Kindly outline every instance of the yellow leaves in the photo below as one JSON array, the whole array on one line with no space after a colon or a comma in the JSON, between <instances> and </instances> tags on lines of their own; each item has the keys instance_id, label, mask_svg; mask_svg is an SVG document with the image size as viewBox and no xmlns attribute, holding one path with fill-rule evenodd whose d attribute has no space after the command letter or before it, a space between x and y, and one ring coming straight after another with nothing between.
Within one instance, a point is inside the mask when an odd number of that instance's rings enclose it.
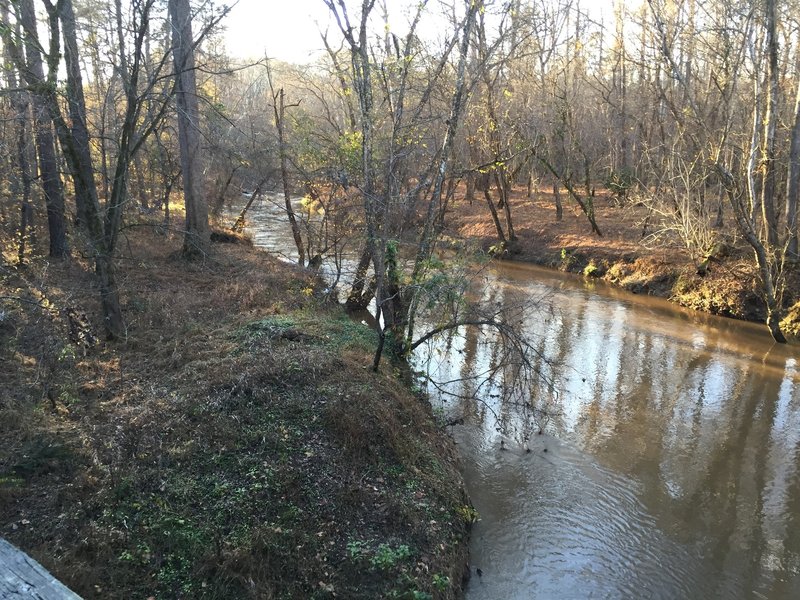
<instances>
[{"instance_id":1,"label":"yellow leaves","mask_svg":"<svg viewBox=\"0 0 800 600\"><path fill-rule=\"evenodd\" d=\"M474 523L478 521L480 517L478 511L471 506L465 505L456 509L456 512L463 521L467 523Z\"/></svg>"},{"instance_id":2,"label":"yellow leaves","mask_svg":"<svg viewBox=\"0 0 800 600\"><path fill-rule=\"evenodd\" d=\"M217 87L214 82L211 78L210 78L198 84L198 92L202 95L208 98L217 98L218 91Z\"/></svg>"},{"instance_id":3,"label":"yellow leaves","mask_svg":"<svg viewBox=\"0 0 800 600\"><path fill-rule=\"evenodd\" d=\"M325 209L323 204L317 200L307 195L300 200L301 207L307 211L309 215L315 215L313 214L324 215L325 213Z\"/></svg>"}]
</instances>

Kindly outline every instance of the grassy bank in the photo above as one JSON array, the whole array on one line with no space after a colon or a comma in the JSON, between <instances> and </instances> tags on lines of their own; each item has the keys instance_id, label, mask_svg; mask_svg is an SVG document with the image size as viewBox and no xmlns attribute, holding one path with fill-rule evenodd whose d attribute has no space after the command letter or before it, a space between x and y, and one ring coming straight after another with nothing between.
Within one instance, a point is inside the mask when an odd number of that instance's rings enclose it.
<instances>
[{"instance_id":1,"label":"grassy bank","mask_svg":"<svg viewBox=\"0 0 800 600\"><path fill-rule=\"evenodd\" d=\"M429 407L388 364L378 376L369 371L374 333L316 298L314 281L306 273L276 261L244 244L217 244L204 264L187 264L178 257L179 240L168 240L149 229L128 238L119 276L129 329L125 343L100 342L96 292L86 265L34 263L22 272L3 268L1 280L0 356L2 377L0 401L0 534L29 553L79 594L91 598L454 598L460 595L471 512L457 468L454 446L435 424Z\"/></svg>"}]
</instances>

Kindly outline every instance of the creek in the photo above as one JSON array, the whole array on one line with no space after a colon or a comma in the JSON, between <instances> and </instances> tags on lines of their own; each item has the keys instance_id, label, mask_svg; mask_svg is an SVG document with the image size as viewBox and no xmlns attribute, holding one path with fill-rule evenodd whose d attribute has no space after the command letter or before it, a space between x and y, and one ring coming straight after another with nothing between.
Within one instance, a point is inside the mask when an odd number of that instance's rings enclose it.
<instances>
[{"instance_id":1,"label":"creek","mask_svg":"<svg viewBox=\"0 0 800 600\"><path fill-rule=\"evenodd\" d=\"M479 294L497 306L533 300L518 327L537 350L540 385L530 386L530 412L502 400L502 381L494 381L476 396L469 375L487 370L495 359L490 332L469 328L420 348L414 364L446 384L431 390L437 410L462 423L451 427L462 456L465 481L479 518L474 527L471 551L472 575L466 594L468 600L619 598L744 598L777 599L800 598L800 369L797 346L775 345L762 325L724 319L684 310L658 298L636 296L591 281L526 265L503 263L486 270ZM279 218L280 233L257 210L251 215L257 244L291 255L292 243L285 220Z\"/></svg>"}]
</instances>

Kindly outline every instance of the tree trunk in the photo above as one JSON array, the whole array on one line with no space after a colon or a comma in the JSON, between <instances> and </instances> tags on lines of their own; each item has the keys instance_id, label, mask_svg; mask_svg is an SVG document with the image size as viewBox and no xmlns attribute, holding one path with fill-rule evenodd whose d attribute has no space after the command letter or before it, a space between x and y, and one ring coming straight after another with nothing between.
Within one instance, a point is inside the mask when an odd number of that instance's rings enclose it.
<instances>
[{"instance_id":1,"label":"tree trunk","mask_svg":"<svg viewBox=\"0 0 800 600\"><path fill-rule=\"evenodd\" d=\"M755 221L756 215L760 209L760 192L759 183L756 178L756 173L758 166L758 155L757 150L761 143L760 138L759 126L762 118L762 110L760 78L756 76L753 79L753 97L752 124L750 131L750 151L748 156L746 173L749 203L749 216L751 221Z\"/></svg>"},{"instance_id":2,"label":"tree trunk","mask_svg":"<svg viewBox=\"0 0 800 600\"><path fill-rule=\"evenodd\" d=\"M236 232L241 233L244 229L246 221L246 215L254 201L260 197L262 193L262 188L268 179L262 179L255 188L232 228L231 229Z\"/></svg>"},{"instance_id":3,"label":"tree trunk","mask_svg":"<svg viewBox=\"0 0 800 600\"><path fill-rule=\"evenodd\" d=\"M483 1L468 2L459 50L459 55L456 73L456 85L452 96L450 113L437 167L433 188L422 233L417 244L417 254L411 276L412 285L419 282L424 268L424 264L430 257L433 250L435 232L433 226L435 208L440 205L443 183L454 144L458 126L465 103L466 87L466 64L473 29L478 13L484 9ZM404 346L407 350L412 343L419 300L419 294L415 293L409 303L406 336Z\"/></svg>"},{"instance_id":4,"label":"tree trunk","mask_svg":"<svg viewBox=\"0 0 800 600\"><path fill-rule=\"evenodd\" d=\"M774 340L779 343L786 343L786 339L780 329L782 309L776 288L773 273L775 269L773 263L774 257L770 255L762 241L756 233L755 224L750 217L749 206L745 206L745 202L731 174L721 164L717 164L717 168L723 178L727 194L740 232L753 249L761 281L767 313L766 324Z\"/></svg>"},{"instance_id":5,"label":"tree trunk","mask_svg":"<svg viewBox=\"0 0 800 600\"><path fill-rule=\"evenodd\" d=\"M138 194L141 209L146 212L150 212L150 205L141 157L138 153L134 160L134 166L136 177L137 196Z\"/></svg>"},{"instance_id":6,"label":"tree trunk","mask_svg":"<svg viewBox=\"0 0 800 600\"><path fill-rule=\"evenodd\" d=\"M381 300L387 296L384 292L385 267L384 260L385 243L380 243L380 224L382 209L376 197L375 174L375 167L373 163L374 141L374 105L372 71L372 57L370 53L368 41L368 24L370 13L374 7L374 0L362 0L359 28L352 27L346 14L347 10L344 3L333 0L323 0L335 17L350 48L350 53L354 91L358 101L361 120L361 164L362 174L361 191L364 207L366 242L355 276L347 302L348 307L355 308L363 306L369 294L364 292L369 261L373 262L378 317L381 310ZM349 95L346 91L346 84L340 79L345 97ZM376 331L380 336L382 331L380 326L376 321ZM329 48L329 54L336 63L336 58ZM351 113L351 124L355 113Z\"/></svg>"},{"instance_id":7,"label":"tree trunk","mask_svg":"<svg viewBox=\"0 0 800 600\"><path fill-rule=\"evenodd\" d=\"M788 237L787 254L790 258L797 260L800 256L798 249L798 197L800 197L800 80L798 80L794 111L794 121L791 133L791 138L787 179L786 224ZM800 66L800 60L798 60L798 66Z\"/></svg>"},{"instance_id":8,"label":"tree trunk","mask_svg":"<svg viewBox=\"0 0 800 600\"><path fill-rule=\"evenodd\" d=\"M170 200L172 188L174 185L176 178L168 176L164 176L164 191L162 199L162 204L164 212L164 227L168 230L171 225Z\"/></svg>"},{"instance_id":9,"label":"tree trunk","mask_svg":"<svg viewBox=\"0 0 800 600\"><path fill-rule=\"evenodd\" d=\"M367 285L367 275L370 264L372 260L370 249L365 247L362 252L354 274L353 282L346 302L346 308L349 310L365 310L372 298L372 294Z\"/></svg>"},{"instance_id":10,"label":"tree trunk","mask_svg":"<svg viewBox=\"0 0 800 600\"><path fill-rule=\"evenodd\" d=\"M210 248L210 236L207 204L202 183L202 172L199 129L200 119L196 83L192 28L191 9L189 0L169 0L169 9L173 34L173 53L176 83L176 100L178 115L178 132L186 214L186 228L182 253L188 258L200 258L206 256Z\"/></svg>"},{"instance_id":11,"label":"tree trunk","mask_svg":"<svg viewBox=\"0 0 800 600\"><path fill-rule=\"evenodd\" d=\"M216 217L218 217L224 206L227 193L231 186L232 181L236 173L242 165L237 165L230 169L224 182L219 187L219 189L216 195L216 199L212 208L212 214Z\"/></svg>"},{"instance_id":12,"label":"tree trunk","mask_svg":"<svg viewBox=\"0 0 800 600\"><path fill-rule=\"evenodd\" d=\"M340 65L338 58L338 54L332 49L328 42L326 32L321 35L325 47L335 71L340 88L342 101L347 111L349 128L351 132L355 132L358 126L354 108L351 100L352 96L352 91L348 85L344 75L344 70Z\"/></svg>"},{"instance_id":13,"label":"tree trunk","mask_svg":"<svg viewBox=\"0 0 800 600\"><path fill-rule=\"evenodd\" d=\"M119 294L112 257L107 255L100 255L96 257L95 266L100 285L101 304L104 318L104 325L108 339L120 339L125 335L126 329L119 298Z\"/></svg>"},{"instance_id":14,"label":"tree trunk","mask_svg":"<svg viewBox=\"0 0 800 600\"><path fill-rule=\"evenodd\" d=\"M776 134L778 105L778 47L776 27L776 0L766 0L765 8L766 12L765 21L767 40L768 83L764 122L764 138L762 142L761 170L762 176L761 202L767 245L773 248L778 244L778 233L777 212L775 206L775 196L777 180L775 161Z\"/></svg>"},{"instance_id":15,"label":"tree trunk","mask_svg":"<svg viewBox=\"0 0 800 600\"><path fill-rule=\"evenodd\" d=\"M594 190L591 184L591 164L589 158L584 154L583 158L584 160L584 178L585 192L588 197L594 197Z\"/></svg>"},{"instance_id":16,"label":"tree trunk","mask_svg":"<svg viewBox=\"0 0 800 600\"><path fill-rule=\"evenodd\" d=\"M88 128L86 122L86 110L77 41L77 35L72 0L62 0L60 18L63 25L64 49L67 77L67 100L71 124L70 132L60 118L58 128L62 141L61 145L71 169L81 223L87 230L95 259L95 270L98 277L106 336L110 339L118 339L124 336L126 331L116 281L113 257L116 235L109 231L109 224L104 222L95 181ZM124 182L115 180L114 189L124 188Z\"/></svg>"},{"instance_id":17,"label":"tree trunk","mask_svg":"<svg viewBox=\"0 0 800 600\"><path fill-rule=\"evenodd\" d=\"M451 202L455 196L455 192L459 182L455 177L450 177L447 184L447 189L439 211L436 228L438 232L442 232L446 227L446 214Z\"/></svg>"},{"instance_id":18,"label":"tree trunk","mask_svg":"<svg viewBox=\"0 0 800 600\"><path fill-rule=\"evenodd\" d=\"M25 264L26 248L29 236L33 231L33 208L30 201L31 191L31 173L28 158L28 134L27 127L30 103L27 92L19 91L11 94L11 102L14 112L14 117L16 140L16 165L11 165L11 188L12 194L20 198L20 208L19 243L17 255L19 265ZM9 89L16 89L18 85L15 71L12 67L13 61L9 47L5 45L4 50L4 57L8 66L6 70L6 81ZM0 17L3 23L9 23L8 5L4 2L0 2ZM19 32L17 27L17 36Z\"/></svg>"},{"instance_id":19,"label":"tree trunk","mask_svg":"<svg viewBox=\"0 0 800 600\"><path fill-rule=\"evenodd\" d=\"M31 191L31 180L27 156L27 116L28 106L27 101L20 101L18 106L17 131L17 160L20 177L19 184L21 188L20 201L20 219L18 261L21 266L25 262L26 245L34 230L33 223L33 208L30 201Z\"/></svg>"},{"instance_id":20,"label":"tree trunk","mask_svg":"<svg viewBox=\"0 0 800 600\"><path fill-rule=\"evenodd\" d=\"M510 205L509 190L509 184L504 172L495 170L495 178L503 203L503 207L508 234L508 241L515 241L517 238L514 231Z\"/></svg>"},{"instance_id":21,"label":"tree trunk","mask_svg":"<svg viewBox=\"0 0 800 600\"><path fill-rule=\"evenodd\" d=\"M508 243L498 216L497 210L493 201L488 187L484 188L484 196L496 229L497 237L502 244Z\"/></svg>"},{"instance_id":22,"label":"tree trunk","mask_svg":"<svg viewBox=\"0 0 800 600\"><path fill-rule=\"evenodd\" d=\"M553 191L554 199L556 207L556 221L561 221L563 218L563 206L561 201L560 186L560 181L554 179L553 186Z\"/></svg>"},{"instance_id":23,"label":"tree trunk","mask_svg":"<svg viewBox=\"0 0 800 600\"><path fill-rule=\"evenodd\" d=\"M90 146L90 139L86 119L86 111L74 13L72 0L63 0L59 17L63 25L64 52L67 75L67 105L71 126L67 131L67 122L61 123L60 112L57 106L53 106L61 141L62 151L70 166L74 182L79 223L89 231L94 252L99 252L103 241L102 218L94 175Z\"/></svg>"},{"instance_id":24,"label":"tree trunk","mask_svg":"<svg viewBox=\"0 0 800 600\"><path fill-rule=\"evenodd\" d=\"M630 169L630 162L627 97L627 59L624 40L626 35L624 29L624 2L617 5L616 24L616 33L618 46L619 84L618 99L619 105L617 117L618 123L619 160L618 170L628 173Z\"/></svg>"},{"instance_id":25,"label":"tree trunk","mask_svg":"<svg viewBox=\"0 0 800 600\"><path fill-rule=\"evenodd\" d=\"M719 229L723 228L724 224L724 189L722 186L718 186L723 189L718 195L718 202L716 216L713 226L714 228Z\"/></svg>"},{"instance_id":26,"label":"tree trunk","mask_svg":"<svg viewBox=\"0 0 800 600\"><path fill-rule=\"evenodd\" d=\"M566 188L569 194L578 204L590 223L593 232L600 237L603 236L596 222L592 198L590 196L585 202L574 188L568 178L562 177L551 163L543 156L536 154L535 156L541 163L545 167L556 177L557 181L560 181Z\"/></svg>"},{"instance_id":27,"label":"tree trunk","mask_svg":"<svg viewBox=\"0 0 800 600\"><path fill-rule=\"evenodd\" d=\"M284 91L282 87L276 95L273 91L273 106L275 122L279 140L279 150L282 184L284 195L285 207L290 224L295 245L298 252L298 262L301 267L305 265L305 255L301 232L291 202L288 166L288 153L284 129L285 104ZM270 78L270 87L272 88L271 76Z\"/></svg>"},{"instance_id":28,"label":"tree trunk","mask_svg":"<svg viewBox=\"0 0 800 600\"><path fill-rule=\"evenodd\" d=\"M66 233L65 206L62 184L60 177L53 133L53 125L46 96L48 95L41 54L41 46L38 38L35 11L32 0L19 0L19 19L24 31L25 52L27 59L24 67L27 71L26 82L38 84L33 94L34 132L39 162L39 166L46 207L50 240L49 255L55 258L65 258L68 254L68 247Z\"/></svg>"},{"instance_id":29,"label":"tree trunk","mask_svg":"<svg viewBox=\"0 0 800 600\"><path fill-rule=\"evenodd\" d=\"M469 172L466 177L466 194L465 199L471 204L473 203L475 195L475 176L473 172Z\"/></svg>"}]
</instances>

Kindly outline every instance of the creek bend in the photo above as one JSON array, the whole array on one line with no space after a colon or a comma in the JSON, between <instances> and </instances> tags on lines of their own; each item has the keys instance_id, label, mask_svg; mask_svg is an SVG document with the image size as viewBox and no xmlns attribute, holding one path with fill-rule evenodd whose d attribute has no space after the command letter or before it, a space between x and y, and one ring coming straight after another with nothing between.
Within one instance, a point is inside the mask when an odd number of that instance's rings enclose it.
<instances>
[{"instance_id":1,"label":"creek bend","mask_svg":"<svg viewBox=\"0 0 800 600\"><path fill-rule=\"evenodd\" d=\"M485 274L484 295L494 303L513 303L525 298L539 298L520 325L542 356L541 375L551 383L531 388L531 403L544 411L531 418L488 391L481 397L435 395L435 406L465 421L452 430L461 451L467 486L480 517L472 535L472 578L466 593L467 600L550 598L800 598L800 370L796 346L774 345L762 325L728 320L681 309L661 299L636 296L575 277L527 265L498 264ZM459 395L459 381L491 364L491 343L473 327L421 348L415 362ZM290 255L293 247L286 223L259 215L272 210L258 207L250 217L257 244Z\"/></svg>"}]
</instances>

